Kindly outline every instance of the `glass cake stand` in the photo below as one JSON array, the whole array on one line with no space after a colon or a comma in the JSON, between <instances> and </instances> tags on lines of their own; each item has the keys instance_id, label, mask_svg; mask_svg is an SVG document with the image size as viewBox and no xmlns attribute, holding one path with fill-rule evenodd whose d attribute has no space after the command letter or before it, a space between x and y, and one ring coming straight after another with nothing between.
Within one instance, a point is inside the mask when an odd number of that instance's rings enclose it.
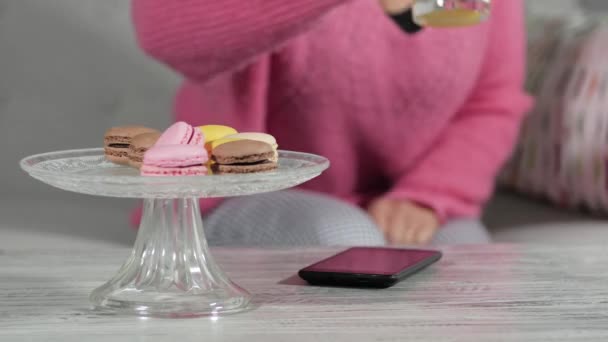
<instances>
[{"instance_id":1,"label":"glass cake stand","mask_svg":"<svg viewBox=\"0 0 608 342\"><path fill-rule=\"evenodd\" d=\"M228 278L212 258L204 234L198 199L203 198L239 196L281 190L296 186L320 175L329 165L329 161L322 157L310 154L280 151L279 167L276 171L253 174L174 177L142 177L137 170L106 162L102 148L52 152L31 156L21 160L21 167L34 178L61 189L90 195L144 199L144 211L137 237L131 254L113 278L93 291L90 298L97 309L142 316L179 317L214 316L247 310L250 305L251 295Z\"/></svg>"}]
</instances>

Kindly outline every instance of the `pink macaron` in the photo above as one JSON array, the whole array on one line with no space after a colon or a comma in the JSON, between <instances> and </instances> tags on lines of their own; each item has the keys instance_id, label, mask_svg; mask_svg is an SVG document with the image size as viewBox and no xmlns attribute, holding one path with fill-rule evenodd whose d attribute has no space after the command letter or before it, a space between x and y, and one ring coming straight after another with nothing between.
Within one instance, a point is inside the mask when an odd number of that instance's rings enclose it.
<instances>
[{"instance_id":1,"label":"pink macaron","mask_svg":"<svg viewBox=\"0 0 608 342\"><path fill-rule=\"evenodd\" d=\"M202 132L198 129L184 122L177 122L166 129L156 143L156 146L165 145L203 145L205 140Z\"/></svg>"},{"instance_id":2,"label":"pink macaron","mask_svg":"<svg viewBox=\"0 0 608 342\"><path fill-rule=\"evenodd\" d=\"M144 156L141 172L141 176L180 176L203 175L207 174L207 168L205 164L208 160L208 156L206 150L195 145L156 145L147 151Z\"/></svg>"},{"instance_id":3,"label":"pink macaron","mask_svg":"<svg viewBox=\"0 0 608 342\"><path fill-rule=\"evenodd\" d=\"M143 164L141 168L141 175L149 177L157 177L180 176L203 176L207 174L207 166L193 166L182 168L168 168L151 166Z\"/></svg>"}]
</instances>

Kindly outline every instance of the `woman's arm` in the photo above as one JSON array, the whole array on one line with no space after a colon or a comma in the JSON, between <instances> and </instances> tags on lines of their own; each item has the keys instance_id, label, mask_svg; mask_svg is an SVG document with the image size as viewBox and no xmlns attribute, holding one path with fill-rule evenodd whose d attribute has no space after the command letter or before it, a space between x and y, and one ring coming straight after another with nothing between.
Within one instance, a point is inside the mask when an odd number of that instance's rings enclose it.
<instances>
[{"instance_id":1,"label":"woman's arm","mask_svg":"<svg viewBox=\"0 0 608 342\"><path fill-rule=\"evenodd\" d=\"M151 56L169 65L189 78L204 81L219 73L236 69L251 63L258 57L276 49L284 42L302 32L317 19L332 9L351 0L133 0L132 12L137 38L141 47Z\"/></svg>"},{"instance_id":2,"label":"woman's arm","mask_svg":"<svg viewBox=\"0 0 608 342\"><path fill-rule=\"evenodd\" d=\"M489 42L480 78L474 91L464 106L426 156L412 171L401 177L386 198L398 200L407 200L433 209L441 222L451 218L466 217L475 217L479 215L481 207L491 194L498 171L510 154L519 130L521 120L530 106L531 100L523 91L525 68L525 26L523 20L523 0L495 0L491 22Z\"/></svg>"}]
</instances>

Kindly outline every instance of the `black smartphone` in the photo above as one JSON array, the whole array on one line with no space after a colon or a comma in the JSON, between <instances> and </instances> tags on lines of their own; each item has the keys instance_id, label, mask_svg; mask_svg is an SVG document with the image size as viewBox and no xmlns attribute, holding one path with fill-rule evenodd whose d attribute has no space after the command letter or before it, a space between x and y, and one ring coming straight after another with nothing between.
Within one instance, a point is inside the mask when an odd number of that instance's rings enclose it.
<instances>
[{"instance_id":1,"label":"black smartphone","mask_svg":"<svg viewBox=\"0 0 608 342\"><path fill-rule=\"evenodd\" d=\"M368 247L353 247L309 266L299 271L299 276L311 285L378 288L387 288L441 259L442 253L438 251L428 250Z\"/></svg>"}]
</instances>

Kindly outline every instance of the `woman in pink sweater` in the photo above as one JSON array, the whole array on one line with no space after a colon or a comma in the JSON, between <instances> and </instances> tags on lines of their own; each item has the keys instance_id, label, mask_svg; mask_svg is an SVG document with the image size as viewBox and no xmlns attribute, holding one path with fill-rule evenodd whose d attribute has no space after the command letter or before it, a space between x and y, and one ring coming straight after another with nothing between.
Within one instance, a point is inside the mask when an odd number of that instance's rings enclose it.
<instances>
[{"instance_id":1,"label":"woman in pink sweater","mask_svg":"<svg viewBox=\"0 0 608 342\"><path fill-rule=\"evenodd\" d=\"M325 155L333 165L323 176L302 186L306 191L278 193L220 202L203 202L204 211L217 207L209 216L206 227L217 244L249 243L322 244L378 244L387 241L394 244L425 244L429 242L486 242L489 237L478 219L482 206L491 193L496 174L510 152L521 120L531 101L522 90L524 70L524 32L522 0L494 0L492 18L479 26L454 29L426 29L416 34L405 34L386 14L407 10L412 0L179 0L133 0L133 16L139 43L146 52L182 74L186 79L176 98L176 118L195 124L223 123L242 131L266 131L276 136L282 148Z\"/></svg>"}]
</instances>

